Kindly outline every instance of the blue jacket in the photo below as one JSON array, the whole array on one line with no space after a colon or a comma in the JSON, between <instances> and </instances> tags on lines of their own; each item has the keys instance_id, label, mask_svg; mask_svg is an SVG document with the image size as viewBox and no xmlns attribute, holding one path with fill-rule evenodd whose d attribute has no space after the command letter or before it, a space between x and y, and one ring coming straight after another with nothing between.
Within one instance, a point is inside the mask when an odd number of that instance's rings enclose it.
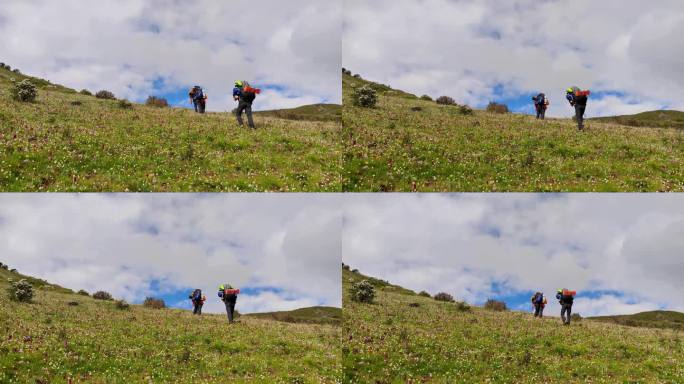
<instances>
[{"instance_id":1,"label":"blue jacket","mask_svg":"<svg viewBox=\"0 0 684 384\"><path fill-rule=\"evenodd\" d=\"M203 99L204 99L204 94L202 89L200 88L198 89L193 89L194 93L192 97L193 102L197 102Z\"/></svg>"},{"instance_id":2,"label":"blue jacket","mask_svg":"<svg viewBox=\"0 0 684 384\"><path fill-rule=\"evenodd\" d=\"M241 88L235 87L233 90L233 96L236 97L237 97L241 96L242 90Z\"/></svg>"}]
</instances>

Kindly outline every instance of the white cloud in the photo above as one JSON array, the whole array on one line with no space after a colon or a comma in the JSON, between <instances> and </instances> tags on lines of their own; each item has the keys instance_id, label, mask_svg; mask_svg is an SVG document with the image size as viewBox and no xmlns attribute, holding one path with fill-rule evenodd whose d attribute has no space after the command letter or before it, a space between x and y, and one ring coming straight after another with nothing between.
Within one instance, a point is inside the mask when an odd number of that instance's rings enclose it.
<instances>
[{"instance_id":1,"label":"white cloud","mask_svg":"<svg viewBox=\"0 0 684 384\"><path fill-rule=\"evenodd\" d=\"M201 287L210 297L219 283L228 282L238 287L275 288L279 293L240 296L241 310L277 310L303 304L341 306L340 267L341 251L340 247L341 213L336 195L96 195L44 195L9 194L0 197L0 253L4 262L24 272L73 289L104 290L131 301L139 301L147 295L158 295L192 287ZM154 292L151 281L160 281L160 288Z\"/></svg>"},{"instance_id":2,"label":"white cloud","mask_svg":"<svg viewBox=\"0 0 684 384\"><path fill-rule=\"evenodd\" d=\"M625 95L590 104L588 114L592 116L624 112L632 113L657 108L682 108L684 104L684 76L680 73L684 63L684 8L678 0L651 2L614 0L602 1L600 5L588 0L573 1L503 0L427 0L423 1L405 0L348 0L345 4L343 38L343 66L367 77L417 94L450 95L462 102L480 106L495 98L494 87L504 85L512 97L544 91L553 103L548 115L566 117L570 114L562 91L571 85Z\"/></svg>"},{"instance_id":3,"label":"white cloud","mask_svg":"<svg viewBox=\"0 0 684 384\"><path fill-rule=\"evenodd\" d=\"M443 194L439 195L362 195L346 201L342 242L344 262L363 272L415 290L445 291L472 302L481 302L497 295L492 284L512 294L541 290L550 297L549 311L555 313L558 306L553 298L556 288L565 287L583 292L600 291L600 298L578 300L574 309L586 315L616 313L663 307L675 310L684 310L684 300L681 295L681 276L684 272L681 253L684 248L684 202L679 195L628 195L623 194L539 195Z\"/></svg>"},{"instance_id":4,"label":"white cloud","mask_svg":"<svg viewBox=\"0 0 684 384\"><path fill-rule=\"evenodd\" d=\"M225 1L199 0L192 3L168 0L139 1L133 0L86 2L78 0L53 1L45 0L7 0L0 4L0 32L4 36L0 44L3 61L28 73L74 88L107 89L121 97L142 100L150 94L200 84L214 97L207 106L211 110L229 110L233 107L229 97L235 78L253 80L253 84L277 84L288 90L278 97L272 96L263 106L260 99L255 105L257 109L288 107L296 100L302 102L341 102L340 45L342 8L340 2L320 2L312 0L281 1L265 0L256 3L248 0ZM165 78L165 87L155 87L154 80ZM294 93L297 97L289 100L284 93Z\"/></svg>"}]
</instances>

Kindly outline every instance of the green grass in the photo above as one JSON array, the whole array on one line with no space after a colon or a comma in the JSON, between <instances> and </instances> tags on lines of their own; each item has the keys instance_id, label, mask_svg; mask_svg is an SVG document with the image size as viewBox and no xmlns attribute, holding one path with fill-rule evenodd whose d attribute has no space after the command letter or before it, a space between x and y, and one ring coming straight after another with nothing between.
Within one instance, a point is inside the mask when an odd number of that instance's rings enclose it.
<instances>
[{"instance_id":1,"label":"green grass","mask_svg":"<svg viewBox=\"0 0 684 384\"><path fill-rule=\"evenodd\" d=\"M649 311L630 315L621 315L607 316L591 317L592 320L601 321L635 327L663 328L667 328L684 331L684 313L669 311Z\"/></svg>"},{"instance_id":2,"label":"green grass","mask_svg":"<svg viewBox=\"0 0 684 384\"><path fill-rule=\"evenodd\" d=\"M307 105L289 109L275 110L255 112L255 116L268 116L292 120L324 121L337 122L341 121L342 106L337 104L315 104L313 105Z\"/></svg>"},{"instance_id":3,"label":"green grass","mask_svg":"<svg viewBox=\"0 0 684 384\"><path fill-rule=\"evenodd\" d=\"M671 110L660 110L656 111L651 111L630 115L604 117L589 119L592 120L606 122L610 122L622 125L638 127L658 127L684 129L684 112Z\"/></svg>"},{"instance_id":4,"label":"green grass","mask_svg":"<svg viewBox=\"0 0 684 384\"><path fill-rule=\"evenodd\" d=\"M684 135L681 129L641 127L632 127L596 121L589 121L585 132L578 132L571 119L551 119L536 121L534 117L515 114L495 114L477 110L470 116L460 115L458 107L437 105L433 102L421 100L414 95L344 75L343 80L343 134L345 145L343 165L343 189L347 191L566 191L684 191ZM368 84L378 90L379 102L375 108L362 108L351 105L350 98L353 87ZM412 107L421 107L420 111L413 111Z\"/></svg>"},{"instance_id":5,"label":"green grass","mask_svg":"<svg viewBox=\"0 0 684 384\"><path fill-rule=\"evenodd\" d=\"M350 281L362 278L348 271L343 271L343 302L344 310L343 367L345 383L481 383L672 383L684 381L684 337L677 331L627 327L584 319L569 326L562 326L558 318L535 319L531 314L516 312L495 312L476 307L462 312L454 303L439 302L429 298L398 293L378 288L374 304L360 304L349 300L348 291Z\"/></svg>"},{"instance_id":6,"label":"green grass","mask_svg":"<svg viewBox=\"0 0 684 384\"><path fill-rule=\"evenodd\" d=\"M21 304L9 301L6 294L7 275L19 279L19 275L0 270L0 343L0 383L57 383L78 382L101 383L196 383L337 383L341 374L341 353L339 347L340 328L332 325L287 323L244 316L230 326L223 315L194 316L188 311L167 309L155 310L132 304L129 310L116 309L114 302L105 302L53 288L38 288L32 304ZM75 307L68 302L78 302Z\"/></svg>"},{"instance_id":7,"label":"green grass","mask_svg":"<svg viewBox=\"0 0 684 384\"><path fill-rule=\"evenodd\" d=\"M37 79L30 78L40 86L36 103L22 103L11 100L9 93L11 77L24 78L0 68L0 191L154 191L201 192L242 191L341 191L341 126L339 121L299 121L267 116L255 118L258 129L254 131L238 126L233 115L228 113L212 113L198 115L187 109L163 109L136 104L132 109L121 109L116 101L101 100Z\"/></svg>"},{"instance_id":8,"label":"green grass","mask_svg":"<svg viewBox=\"0 0 684 384\"><path fill-rule=\"evenodd\" d=\"M295 323L318 324L329 324L340 325L342 318L342 309L333 307L314 307L302 308L290 311L269 312L248 314L242 316L264 319L268 319L285 322Z\"/></svg>"}]
</instances>

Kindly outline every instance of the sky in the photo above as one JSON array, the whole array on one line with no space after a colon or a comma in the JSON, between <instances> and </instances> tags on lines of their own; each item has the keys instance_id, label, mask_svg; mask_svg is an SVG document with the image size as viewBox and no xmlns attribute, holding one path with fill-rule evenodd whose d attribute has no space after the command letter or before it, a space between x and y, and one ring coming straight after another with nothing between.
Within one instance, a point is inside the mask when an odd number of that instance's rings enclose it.
<instances>
[{"instance_id":1,"label":"sky","mask_svg":"<svg viewBox=\"0 0 684 384\"><path fill-rule=\"evenodd\" d=\"M573 310L584 316L634 313L658 309L684 311L682 278L684 270L684 196L677 194L664 195L646 194L404 194L379 195L366 194L345 201L342 243L343 261L360 272L417 291L425 290L430 293L447 292L457 299L481 305L489 298L505 301L509 308L522 311L531 310L529 299L536 290L547 294L548 302L545 315L559 316L560 307L555 299L555 291L561 287L578 291Z\"/></svg>"},{"instance_id":2,"label":"sky","mask_svg":"<svg viewBox=\"0 0 684 384\"><path fill-rule=\"evenodd\" d=\"M638 0L570 1L550 0L345 0L342 52L343 66L367 79L420 95L452 96L457 102L483 108L490 101L503 102L516 112L533 113L531 97L543 91L551 103L546 116L569 117L574 113L565 100L564 90L572 85L591 90L592 94L586 113L587 117L627 114L659 109L684 110L684 6L681 0L642 1Z\"/></svg>"},{"instance_id":3,"label":"sky","mask_svg":"<svg viewBox=\"0 0 684 384\"><path fill-rule=\"evenodd\" d=\"M309 194L276 195L256 194L205 195L199 194L56 194L2 194L0 198L0 261L24 274L75 290L84 289L92 293L101 289L132 303L140 303L148 296L163 298L170 307L190 309L191 305L187 298L193 288L201 288L208 299L204 307L205 312L226 312L216 293L219 284L226 282L241 289L236 308L241 313L287 310L318 305L341 307L340 235L342 222L340 204L333 195Z\"/></svg>"},{"instance_id":4,"label":"sky","mask_svg":"<svg viewBox=\"0 0 684 384\"><path fill-rule=\"evenodd\" d=\"M0 60L25 73L76 89L110 90L118 97L140 102L150 95L166 97L172 105L189 107L187 96L188 89L195 84L202 85L209 97L207 109L211 111L230 111L235 107L231 93L235 79L247 80L264 91L253 105L258 110L293 107L316 103L341 103L340 53L342 1L290 0L261 0L257 2L246 0L219 1L213 0L182 1L176 0L100 0L96 1L68 0L3 0L0 4Z\"/></svg>"}]
</instances>

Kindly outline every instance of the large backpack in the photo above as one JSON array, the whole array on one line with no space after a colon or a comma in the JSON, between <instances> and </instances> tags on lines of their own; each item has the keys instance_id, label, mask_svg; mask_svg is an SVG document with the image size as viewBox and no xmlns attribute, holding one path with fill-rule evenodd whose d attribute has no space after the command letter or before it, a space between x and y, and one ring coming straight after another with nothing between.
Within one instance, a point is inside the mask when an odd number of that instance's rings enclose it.
<instances>
[{"instance_id":1,"label":"large backpack","mask_svg":"<svg viewBox=\"0 0 684 384\"><path fill-rule=\"evenodd\" d=\"M544 106L546 98L544 93L541 93L536 96L536 104Z\"/></svg>"},{"instance_id":2,"label":"large backpack","mask_svg":"<svg viewBox=\"0 0 684 384\"><path fill-rule=\"evenodd\" d=\"M201 289L195 289L191 297L193 301L201 301L202 299L202 293Z\"/></svg>"}]
</instances>

